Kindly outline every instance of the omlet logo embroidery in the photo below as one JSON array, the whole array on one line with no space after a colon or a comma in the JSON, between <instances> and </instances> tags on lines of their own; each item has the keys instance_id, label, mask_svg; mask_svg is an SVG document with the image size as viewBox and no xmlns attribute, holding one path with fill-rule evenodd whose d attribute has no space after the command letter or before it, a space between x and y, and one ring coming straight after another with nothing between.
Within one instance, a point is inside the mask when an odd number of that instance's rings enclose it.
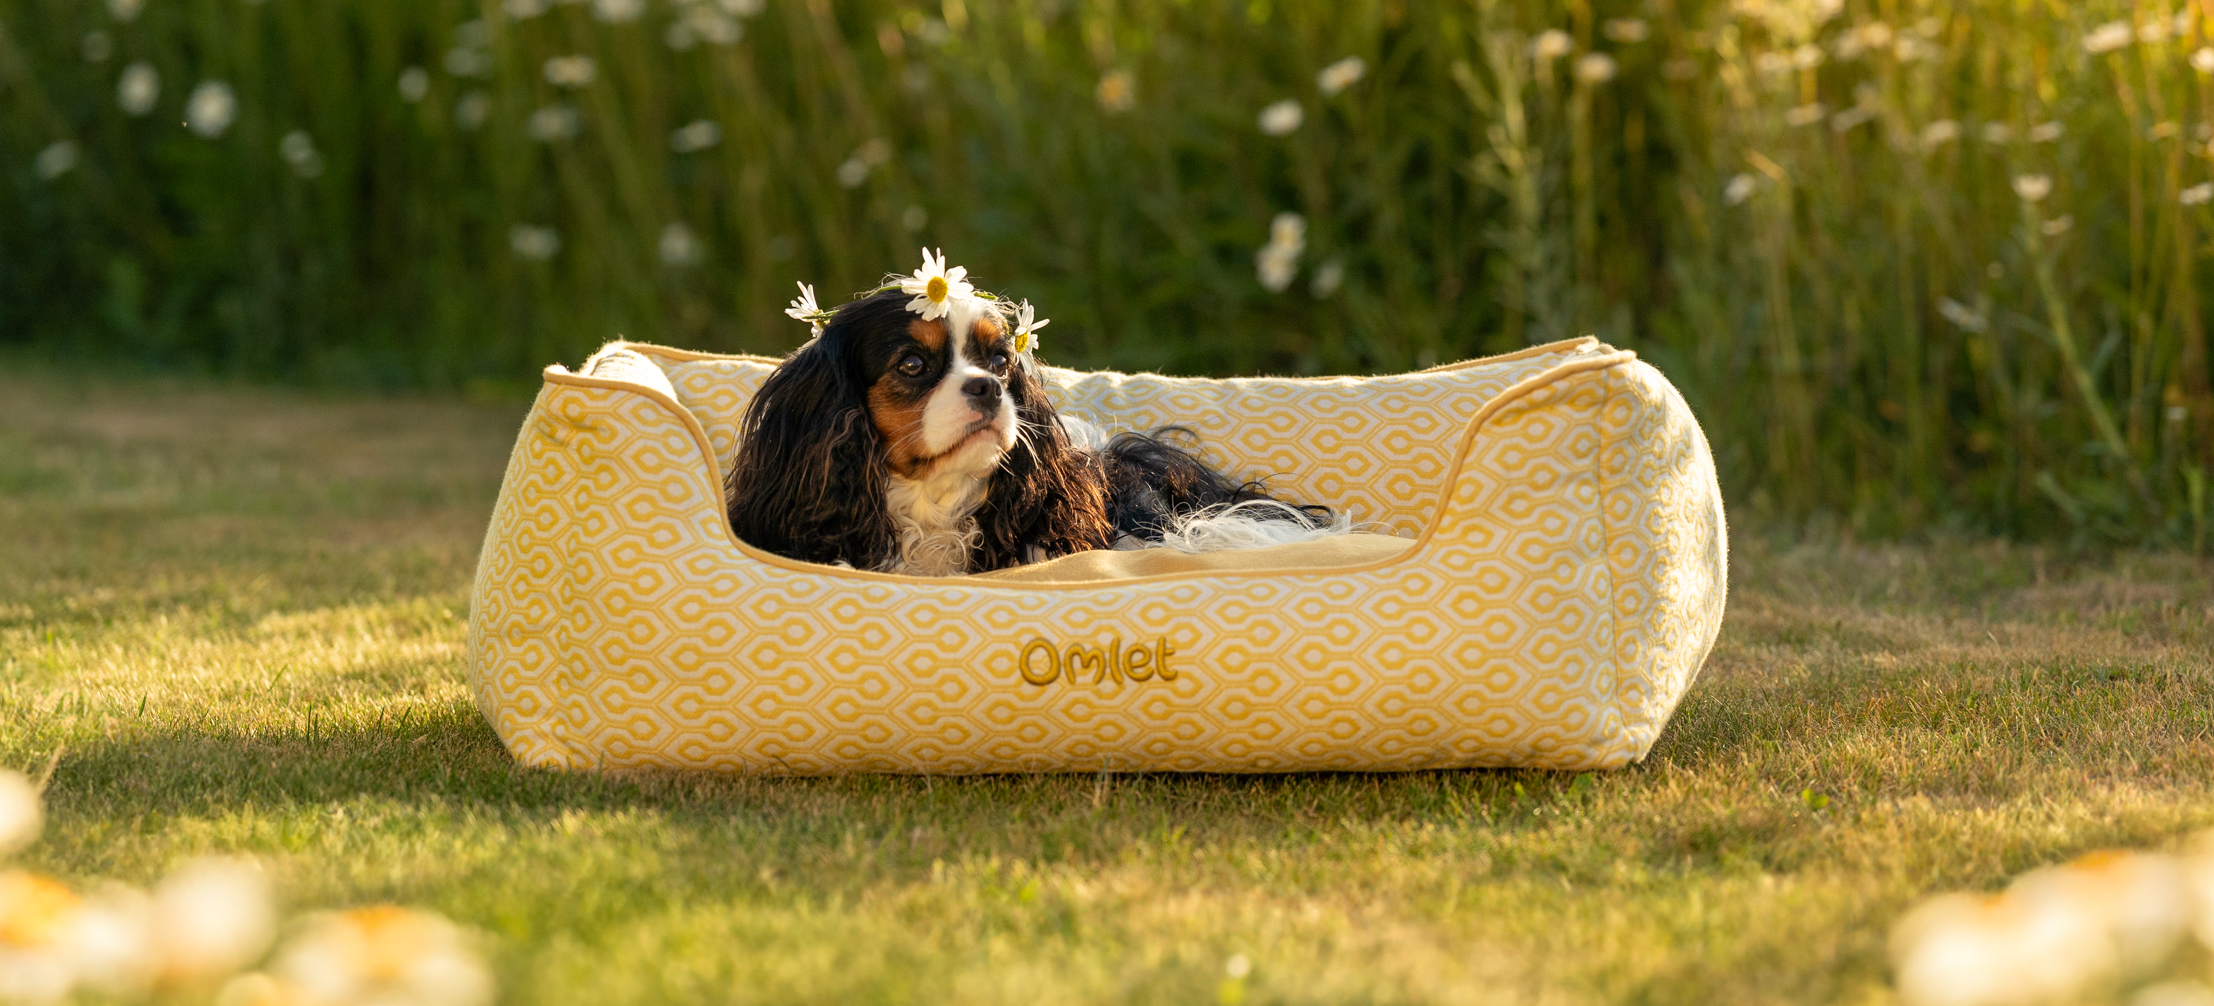
<instances>
[{"instance_id":1,"label":"omlet logo embroidery","mask_svg":"<svg viewBox=\"0 0 2214 1006\"><path fill-rule=\"evenodd\" d=\"M1070 644L1064 649L1042 638L1034 639L1025 645L1018 663L1023 680L1030 685L1045 686L1061 679L1065 671L1070 684L1081 683L1081 674L1091 671L1091 683L1102 683L1110 679L1116 681L1176 680L1179 673L1169 661L1178 650L1163 637L1150 644L1133 644L1126 649L1118 636L1106 649L1082 644Z\"/></svg>"}]
</instances>

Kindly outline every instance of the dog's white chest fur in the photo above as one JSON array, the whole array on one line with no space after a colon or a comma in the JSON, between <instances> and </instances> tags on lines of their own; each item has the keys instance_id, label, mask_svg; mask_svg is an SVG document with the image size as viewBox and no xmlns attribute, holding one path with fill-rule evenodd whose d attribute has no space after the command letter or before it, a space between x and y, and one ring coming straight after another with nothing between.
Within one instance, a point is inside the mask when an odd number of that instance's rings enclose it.
<instances>
[{"instance_id":1,"label":"dog's white chest fur","mask_svg":"<svg viewBox=\"0 0 2214 1006\"><path fill-rule=\"evenodd\" d=\"M946 576L966 574L970 553L979 533L973 512L984 497L987 480L953 472L934 479L919 481L894 476L887 492L887 503L898 538L897 557L888 572L921 576Z\"/></svg>"}]
</instances>

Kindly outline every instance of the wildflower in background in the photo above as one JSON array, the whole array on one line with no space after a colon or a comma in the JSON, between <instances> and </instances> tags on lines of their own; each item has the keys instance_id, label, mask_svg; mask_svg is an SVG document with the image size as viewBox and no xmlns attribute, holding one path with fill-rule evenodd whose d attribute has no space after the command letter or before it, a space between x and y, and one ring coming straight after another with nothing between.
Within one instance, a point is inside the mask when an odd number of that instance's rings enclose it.
<instances>
[{"instance_id":1,"label":"wildflower in background","mask_svg":"<svg viewBox=\"0 0 2214 1006\"><path fill-rule=\"evenodd\" d=\"M510 247L517 256L533 261L545 261L555 256L560 250L561 242L558 232L552 228L529 225L516 225L510 231Z\"/></svg>"},{"instance_id":2,"label":"wildflower in background","mask_svg":"<svg viewBox=\"0 0 2214 1006\"><path fill-rule=\"evenodd\" d=\"M117 91L118 106L129 115L140 116L149 113L157 102L160 91L160 79L158 73L150 63L142 60L133 62L124 68L118 80Z\"/></svg>"},{"instance_id":3,"label":"wildflower in background","mask_svg":"<svg viewBox=\"0 0 2214 1006\"><path fill-rule=\"evenodd\" d=\"M222 978L256 961L269 949L276 931L277 917L267 877L257 863L246 859L207 858L190 861L165 878L153 891L150 909L152 945L165 981L196 982Z\"/></svg>"},{"instance_id":4,"label":"wildflower in background","mask_svg":"<svg viewBox=\"0 0 2214 1006\"><path fill-rule=\"evenodd\" d=\"M1256 254L1256 274L1264 288L1273 293L1280 293L1288 287L1296 275L1299 258L1303 252L1306 222L1300 214L1282 211L1271 220L1269 241Z\"/></svg>"},{"instance_id":5,"label":"wildflower in background","mask_svg":"<svg viewBox=\"0 0 2214 1006\"><path fill-rule=\"evenodd\" d=\"M2170 32L2170 22L2155 18L2138 25L2136 31L2138 41L2149 44L2157 44L2167 40Z\"/></svg>"},{"instance_id":6,"label":"wildflower in background","mask_svg":"<svg viewBox=\"0 0 2214 1006\"><path fill-rule=\"evenodd\" d=\"M2191 54L2189 61L2194 70L2203 75L2214 75L2214 47L2202 47Z\"/></svg>"},{"instance_id":7,"label":"wildflower in background","mask_svg":"<svg viewBox=\"0 0 2214 1006\"><path fill-rule=\"evenodd\" d=\"M966 267L947 268L942 250L934 253L928 248L923 250L924 265L911 276L900 279L900 290L913 298L906 306L907 310L917 313L925 320L932 320L948 314L955 303L973 297L975 287L965 280Z\"/></svg>"},{"instance_id":8,"label":"wildflower in background","mask_svg":"<svg viewBox=\"0 0 2214 1006\"><path fill-rule=\"evenodd\" d=\"M1034 308L1026 298L1015 310L1015 330L1011 341L1014 352L1019 354L1028 353L1034 354L1039 342L1038 332L1051 323L1049 319L1034 319Z\"/></svg>"},{"instance_id":9,"label":"wildflower in background","mask_svg":"<svg viewBox=\"0 0 2214 1006\"><path fill-rule=\"evenodd\" d=\"M1785 119L1788 126L1799 127L1809 126L1822 121L1828 113L1827 107L1819 103L1812 103L1792 108L1786 112Z\"/></svg>"},{"instance_id":10,"label":"wildflower in background","mask_svg":"<svg viewBox=\"0 0 2214 1006\"><path fill-rule=\"evenodd\" d=\"M592 0L593 15L599 20L611 23L625 23L637 20L642 14L645 6L643 0Z\"/></svg>"},{"instance_id":11,"label":"wildflower in background","mask_svg":"<svg viewBox=\"0 0 2214 1006\"><path fill-rule=\"evenodd\" d=\"M86 33L80 44L80 53L87 62L96 63L104 62L111 57L113 50L112 38L106 31L94 30Z\"/></svg>"},{"instance_id":12,"label":"wildflower in background","mask_svg":"<svg viewBox=\"0 0 2214 1006\"><path fill-rule=\"evenodd\" d=\"M454 28L453 38L456 47L471 49L486 49L490 42L490 28L482 17L460 23Z\"/></svg>"},{"instance_id":13,"label":"wildflower in background","mask_svg":"<svg viewBox=\"0 0 2214 1006\"><path fill-rule=\"evenodd\" d=\"M548 143L569 140L576 136L580 128L579 114L574 107L566 105L550 105L538 109L532 113L527 124L528 131L533 138Z\"/></svg>"},{"instance_id":14,"label":"wildflower in background","mask_svg":"<svg viewBox=\"0 0 2214 1006\"><path fill-rule=\"evenodd\" d=\"M1927 151L1957 139L1960 134L1960 126L1958 122L1950 119L1936 120L1924 127L1919 136L1920 145Z\"/></svg>"},{"instance_id":15,"label":"wildflower in background","mask_svg":"<svg viewBox=\"0 0 2214 1006\"><path fill-rule=\"evenodd\" d=\"M483 91L470 91L459 98L456 103L454 114L456 124L465 130L474 130L482 126L489 116L491 109L490 95Z\"/></svg>"},{"instance_id":16,"label":"wildflower in background","mask_svg":"<svg viewBox=\"0 0 2214 1006\"><path fill-rule=\"evenodd\" d=\"M1248 957L1242 953L1234 954L1225 961L1224 970L1225 975L1234 980L1242 980L1249 976L1252 970L1252 965Z\"/></svg>"},{"instance_id":17,"label":"wildflower in background","mask_svg":"<svg viewBox=\"0 0 2214 1006\"><path fill-rule=\"evenodd\" d=\"M855 188L864 183L873 168L887 162L891 155L890 144L878 137L864 143L839 166L836 172L837 179L844 188Z\"/></svg>"},{"instance_id":18,"label":"wildflower in background","mask_svg":"<svg viewBox=\"0 0 2214 1006\"><path fill-rule=\"evenodd\" d=\"M1752 62L1756 71L1766 76L1779 76L1789 73L1794 69L1790 55L1780 52L1763 52L1755 55Z\"/></svg>"},{"instance_id":19,"label":"wildflower in background","mask_svg":"<svg viewBox=\"0 0 2214 1006\"><path fill-rule=\"evenodd\" d=\"M1825 55L1822 49L1812 44L1803 44L1792 51L1791 60L1793 67L1800 70L1813 69L1820 66L1825 60Z\"/></svg>"},{"instance_id":20,"label":"wildflower in background","mask_svg":"<svg viewBox=\"0 0 2214 1006\"><path fill-rule=\"evenodd\" d=\"M1580 82L1589 85L1596 85L1610 81L1615 77L1618 69L1616 61L1609 55L1602 53L1590 53L1578 58L1574 65L1574 78Z\"/></svg>"},{"instance_id":21,"label":"wildflower in background","mask_svg":"<svg viewBox=\"0 0 2214 1006\"><path fill-rule=\"evenodd\" d=\"M2095 55L2106 53L2128 46L2135 38L2135 32L2127 21L2116 20L2101 24L2085 35L2082 41L2082 46L2086 52Z\"/></svg>"},{"instance_id":22,"label":"wildflower in background","mask_svg":"<svg viewBox=\"0 0 2214 1006\"><path fill-rule=\"evenodd\" d=\"M450 74L460 77L482 77L488 75L492 68L492 58L488 53L476 48L464 46L458 46L448 51L442 63Z\"/></svg>"},{"instance_id":23,"label":"wildflower in background","mask_svg":"<svg viewBox=\"0 0 2214 1006\"><path fill-rule=\"evenodd\" d=\"M1334 295L1342 286L1345 276L1345 266L1342 259L1333 257L1317 268L1310 286L1310 292L1316 299L1326 299Z\"/></svg>"},{"instance_id":24,"label":"wildflower in background","mask_svg":"<svg viewBox=\"0 0 2214 1006\"><path fill-rule=\"evenodd\" d=\"M135 20L141 12L143 5L143 0L108 0L107 6L112 18L119 22L129 22Z\"/></svg>"},{"instance_id":25,"label":"wildflower in background","mask_svg":"<svg viewBox=\"0 0 2214 1006\"><path fill-rule=\"evenodd\" d=\"M220 137L234 121L237 110L237 100L232 88L224 81L202 81L188 97L186 108L186 124L194 133L209 139Z\"/></svg>"},{"instance_id":26,"label":"wildflower in background","mask_svg":"<svg viewBox=\"0 0 2214 1006\"><path fill-rule=\"evenodd\" d=\"M2179 200L2183 206L2194 206L2203 205L2214 200L2214 182L2204 182L2185 189L2179 194Z\"/></svg>"},{"instance_id":27,"label":"wildflower in background","mask_svg":"<svg viewBox=\"0 0 2214 1006\"><path fill-rule=\"evenodd\" d=\"M37 154L34 163L35 171L42 180L51 181L67 173L75 167L79 157L76 145L70 140L61 140L48 145ZM10 816L8 785L4 776L0 776L0 857L13 850L9 847Z\"/></svg>"},{"instance_id":28,"label":"wildflower in background","mask_svg":"<svg viewBox=\"0 0 2214 1006\"><path fill-rule=\"evenodd\" d=\"M1649 35L1648 22L1639 18L1618 18L1608 20L1603 27L1603 32L1608 39L1619 43L1635 43L1644 41Z\"/></svg>"},{"instance_id":29,"label":"wildflower in background","mask_svg":"<svg viewBox=\"0 0 2214 1006\"><path fill-rule=\"evenodd\" d=\"M1749 173L1737 173L1725 185L1723 196L1726 205L1734 206L1744 203L1754 194L1758 185L1757 177Z\"/></svg>"},{"instance_id":30,"label":"wildflower in background","mask_svg":"<svg viewBox=\"0 0 2214 1006\"><path fill-rule=\"evenodd\" d=\"M681 222L672 222L665 227L660 236L657 250L662 263L672 267L681 267L696 264L702 258L703 250L700 243L689 228Z\"/></svg>"},{"instance_id":31,"label":"wildflower in background","mask_svg":"<svg viewBox=\"0 0 2214 1006\"><path fill-rule=\"evenodd\" d=\"M1095 99L1103 110L1111 114L1121 113L1133 107L1135 98L1134 78L1127 70L1116 69L1102 75L1095 89Z\"/></svg>"},{"instance_id":32,"label":"wildflower in background","mask_svg":"<svg viewBox=\"0 0 2214 1006\"><path fill-rule=\"evenodd\" d=\"M2155 124L2147 130L2148 139L2156 141L2171 138L2180 133L2180 125L2173 121L2164 121Z\"/></svg>"},{"instance_id":33,"label":"wildflower in background","mask_svg":"<svg viewBox=\"0 0 2214 1006\"><path fill-rule=\"evenodd\" d=\"M2039 203L2050 195L2053 185L2051 177L2043 174L2022 174L2014 177L2011 184L2014 191L2023 201L2033 204Z\"/></svg>"},{"instance_id":34,"label":"wildflower in background","mask_svg":"<svg viewBox=\"0 0 2214 1006\"><path fill-rule=\"evenodd\" d=\"M571 55L550 58L543 64L542 71L545 80L554 86L568 88L580 88L590 85L596 77L596 64L592 57L585 55Z\"/></svg>"},{"instance_id":35,"label":"wildflower in background","mask_svg":"<svg viewBox=\"0 0 2214 1006\"><path fill-rule=\"evenodd\" d=\"M2058 121L2053 121L2032 126L2027 133L2027 137L2031 143L2047 143L2056 141L2064 135L2065 129L2064 125Z\"/></svg>"},{"instance_id":36,"label":"wildflower in background","mask_svg":"<svg viewBox=\"0 0 2214 1006\"><path fill-rule=\"evenodd\" d=\"M1834 133L1845 133L1873 119L1878 114L1875 109L1863 106L1856 107L1839 111L1830 117L1830 127Z\"/></svg>"},{"instance_id":37,"label":"wildflower in background","mask_svg":"<svg viewBox=\"0 0 2214 1006\"><path fill-rule=\"evenodd\" d=\"M1266 135L1278 137L1286 136L1300 128L1303 122L1304 114L1302 106L1294 99L1287 98L1265 106L1258 115L1257 122L1258 128Z\"/></svg>"},{"instance_id":38,"label":"wildflower in background","mask_svg":"<svg viewBox=\"0 0 2214 1006\"><path fill-rule=\"evenodd\" d=\"M2041 222L2040 227L2041 233L2048 237L2057 237L2064 234L2073 228L2073 216L2069 214L2064 214L2058 217Z\"/></svg>"},{"instance_id":39,"label":"wildflower in background","mask_svg":"<svg viewBox=\"0 0 2214 1006\"><path fill-rule=\"evenodd\" d=\"M670 148L677 153L693 153L716 146L721 140L721 128L715 121L702 119L693 121L673 131L670 137Z\"/></svg>"},{"instance_id":40,"label":"wildflower in background","mask_svg":"<svg viewBox=\"0 0 2214 1006\"><path fill-rule=\"evenodd\" d=\"M1570 54L1574 49L1574 40L1567 32L1557 29L1549 29L1540 33L1532 40L1530 49L1533 60L1541 64Z\"/></svg>"},{"instance_id":41,"label":"wildflower in background","mask_svg":"<svg viewBox=\"0 0 2214 1006\"><path fill-rule=\"evenodd\" d=\"M292 130L282 138L279 145L280 156L301 178L315 178L323 172L323 161L310 135L303 130Z\"/></svg>"},{"instance_id":42,"label":"wildflower in background","mask_svg":"<svg viewBox=\"0 0 2214 1006\"><path fill-rule=\"evenodd\" d=\"M742 38L743 30L735 15L748 14L746 10L733 10L730 3L717 4L698 0L679 0L680 14L665 34L665 42L673 49L680 51L688 50L701 41L722 47L734 44ZM749 11L756 14L759 8L755 6Z\"/></svg>"},{"instance_id":43,"label":"wildflower in background","mask_svg":"<svg viewBox=\"0 0 2214 1006\"><path fill-rule=\"evenodd\" d=\"M427 95L430 81L428 73L420 66L410 66L402 71L397 80L397 86L402 99L410 103L419 102Z\"/></svg>"},{"instance_id":44,"label":"wildflower in background","mask_svg":"<svg viewBox=\"0 0 2214 1006\"><path fill-rule=\"evenodd\" d=\"M502 9L509 19L518 21L525 20L541 15L549 8L546 0L503 0Z\"/></svg>"},{"instance_id":45,"label":"wildflower in background","mask_svg":"<svg viewBox=\"0 0 2214 1006\"><path fill-rule=\"evenodd\" d=\"M1363 78L1367 70L1365 60L1358 56L1348 56L1325 67L1317 76L1317 86L1325 96L1335 96Z\"/></svg>"},{"instance_id":46,"label":"wildflower in background","mask_svg":"<svg viewBox=\"0 0 2214 1006\"><path fill-rule=\"evenodd\" d=\"M310 917L303 931L282 948L270 973L245 976L224 989L223 1001L242 1003L312 1003L321 1006L486 1006L495 993L494 979L469 934L434 913L384 904Z\"/></svg>"},{"instance_id":47,"label":"wildflower in background","mask_svg":"<svg viewBox=\"0 0 2214 1006\"><path fill-rule=\"evenodd\" d=\"M38 788L29 778L17 772L0 770L0 857L12 855L35 842L43 829L43 808ZM51 178L62 172L58 170L50 174L45 171L46 153L40 155L42 176ZM71 144L69 159L74 161L74 150ZM63 146L69 141L63 141L47 149Z\"/></svg>"},{"instance_id":48,"label":"wildflower in background","mask_svg":"<svg viewBox=\"0 0 2214 1006\"><path fill-rule=\"evenodd\" d=\"M1984 315L1965 305L1948 297L1940 297L1937 307L1941 316L1963 330L1974 333L1982 333L1988 329L1988 320Z\"/></svg>"},{"instance_id":49,"label":"wildflower in background","mask_svg":"<svg viewBox=\"0 0 2214 1006\"><path fill-rule=\"evenodd\" d=\"M2011 143L2014 135L2011 127L2008 123L1994 121L1985 123L1981 129L1981 137L1987 144L1996 145L2005 145Z\"/></svg>"}]
</instances>

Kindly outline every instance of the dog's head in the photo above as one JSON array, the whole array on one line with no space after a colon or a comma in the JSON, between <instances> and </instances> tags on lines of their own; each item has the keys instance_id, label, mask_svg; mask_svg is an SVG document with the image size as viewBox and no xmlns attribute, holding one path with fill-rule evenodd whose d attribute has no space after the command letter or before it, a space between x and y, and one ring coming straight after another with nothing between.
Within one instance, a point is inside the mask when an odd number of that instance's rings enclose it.
<instances>
[{"instance_id":1,"label":"dog's head","mask_svg":"<svg viewBox=\"0 0 2214 1006\"><path fill-rule=\"evenodd\" d=\"M740 449L727 485L733 529L741 538L774 552L815 562L847 562L858 568L886 568L899 542L885 499L894 477L931 487L989 480L974 513L980 533L972 568L989 569L1023 562L1026 547L1054 555L1103 545L1109 532L1097 483L1069 443L1032 367L1016 358L1008 319L995 301L963 297L940 317L927 319L908 309L910 297L894 288L867 295L836 310L815 340L785 360L748 407Z\"/></svg>"}]
</instances>

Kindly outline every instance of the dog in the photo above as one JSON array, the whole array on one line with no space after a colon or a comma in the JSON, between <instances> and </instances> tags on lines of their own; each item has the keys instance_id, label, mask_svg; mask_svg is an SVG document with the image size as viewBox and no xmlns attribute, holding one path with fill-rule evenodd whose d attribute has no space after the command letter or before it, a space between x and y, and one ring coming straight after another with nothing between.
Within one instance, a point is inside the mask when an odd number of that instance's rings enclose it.
<instances>
[{"instance_id":1,"label":"dog","mask_svg":"<svg viewBox=\"0 0 2214 1006\"><path fill-rule=\"evenodd\" d=\"M739 539L788 558L865 570L931 576L985 572L1095 549L1167 547L1193 552L1299 541L1350 530L1350 521L1324 507L1278 501L1261 482L1236 480L1206 465L1189 445L1197 439L1179 428L1106 437L1087 422L1059 417L1048 399L1034 363L1039 322L1026 301L1019 308L974 290L961 271L925 250L925 268L828 312L817 308L808 286L788 313L815 325L815 338L782 361L749 404L726 486L729 521Z\"/></svg>"}]
</instances>

